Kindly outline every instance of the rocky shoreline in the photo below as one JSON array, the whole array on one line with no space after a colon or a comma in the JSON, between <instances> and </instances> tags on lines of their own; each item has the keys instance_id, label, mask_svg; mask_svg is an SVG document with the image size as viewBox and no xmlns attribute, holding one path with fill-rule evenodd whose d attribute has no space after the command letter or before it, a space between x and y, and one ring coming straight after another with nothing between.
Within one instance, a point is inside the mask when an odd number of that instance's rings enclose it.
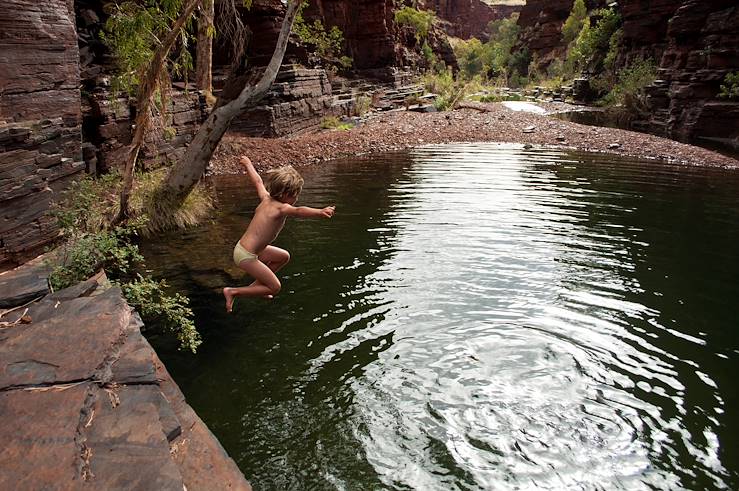
<instances>
[{"instance_id":1,"label":"rocky shoreline","mask_svg":"<svg viewBox=\"0 0 739 491\"><path fill-rule=\"evenodd\" d=\"M208 173L214 175L243 173L237 159L241 155L248 155L262 169L288 164L299 166L313 164L332 159L404 149L427 144L470 142L493 142L523 144L607 153L688 165L739 168L739 160L699 147L647 134L611 128L588 126L557 119L547 114L572 109L571 105L555 103L538 104L548 112L544 114L511 110L501 103L467 103L455 111L423 113L410 111L397 111L375 114L351 130L327 130L291 137L274 139L247 137L231 134L225 137L211 162Z\"/></svg>"},{"instance_id":2,"label":"rocky shoreline","mask_svg":"<svg viewBox=\"0 0 739 491\"><path fill-rule=\"evenodd\" d=\"M141 332L141 320L125 301L119 288L110 286L103 274L64 290L50 294L47 281L48 269L41 258L0 275L0 413L8 423L0 427L1 455L0 489L118 489L197 490L228 489L250 491L251 486L214 436L186 402L184 396Z\"/></svg>"}]
</instances>

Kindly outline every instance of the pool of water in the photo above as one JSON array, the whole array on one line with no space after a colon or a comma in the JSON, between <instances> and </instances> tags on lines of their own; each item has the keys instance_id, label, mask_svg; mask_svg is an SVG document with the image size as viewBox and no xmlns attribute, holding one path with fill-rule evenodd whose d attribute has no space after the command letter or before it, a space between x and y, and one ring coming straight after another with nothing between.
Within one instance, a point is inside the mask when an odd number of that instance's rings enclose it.
<instances>
[{"instance_id":1,"label":"pool of water","mask_svg":"<svg viewBox=\"0 0 739 491\"><path fill-rule=\"evenodd\" d=\"M258 490L311 489L365 490L614 489L739 489L739 313L739 172L671 166L601 155L484 144L427 146L413 151L332 163L301 170L307 182L300 203L337 206L333 220L290 220L275 244L290 250L293 260L280 274L284 289L274 301L237 299L233 315L225 314L220 287L247 283L231 263L231 250L251 216L257 198L242 176L216 179L220 206L212 224L145 243L142 248L150 267L191 298L204 343L196 356L177 351L169 338L151 335L150 339L194 408Z\"/></svg>"}]
</instances>

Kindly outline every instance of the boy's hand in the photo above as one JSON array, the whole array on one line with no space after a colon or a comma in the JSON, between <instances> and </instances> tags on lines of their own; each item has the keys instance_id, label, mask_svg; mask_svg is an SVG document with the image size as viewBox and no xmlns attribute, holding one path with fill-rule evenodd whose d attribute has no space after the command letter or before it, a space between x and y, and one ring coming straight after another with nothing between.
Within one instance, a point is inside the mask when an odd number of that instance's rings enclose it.
<instances>
[{"instance_id":1,"label":"boy's hand","mask_svg":"<svg viewBox=\"0 0 739 491\"><path fill-rule=\"evenodd\" d=\"M330 206L323 208L321 211L322 216L325 218L331 218L334 214L335 210L335 206Z\"/></svg>"},{"instance_id":2,"label":"boy's hand","mask_svg":"<svg viewBox=\"0 0 739 491\"><path fill-rule=\"evenodd\" d=\"M240 163L245 166L251 166L252 164L251 160L246 156L242 156L240 159Z\"/></svg>"}]
</instances>

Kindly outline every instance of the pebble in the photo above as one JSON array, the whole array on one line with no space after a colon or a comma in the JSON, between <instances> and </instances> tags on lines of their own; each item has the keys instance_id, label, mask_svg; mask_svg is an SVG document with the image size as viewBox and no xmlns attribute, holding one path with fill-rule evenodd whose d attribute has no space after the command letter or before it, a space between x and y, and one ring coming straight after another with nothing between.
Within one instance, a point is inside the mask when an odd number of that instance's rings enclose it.
<instances>
[{"instance_id":1,"label":"pebble","mask_svg":"<svg viewBox=\"0 0 739 491\"><path fill-rule=\"evenodd\" d=\"M514 114L500 104L487 104L476 109L461 109L446 113L425 113L404 112L384 115L376 118L370 117L364 126L349 131L308 133L284 138L255 138L229 134L225 137L211 162L208 174L243 173L238 163L238 154L248 154L261 169L292 163L308 163L319 155L325 161L342 155L350 155L358 151L375 152L390 148L406 148L417 145L418 140L428 143L460 142L465 141L523 143L522 133L534 133L535 144L566 144L575 148L612 151L639 157L652 157L667 156L672 160L691 162L701 165L719 165L729 167L739 167L739 161L704 149L641 133L608 128L585 128L580 125L557 120L553 126L550 117L530 114ZM629 141L628 148L617 142L625 139ZM400 135L402 129L406 134Z\"/></svg>"}]
</instances>

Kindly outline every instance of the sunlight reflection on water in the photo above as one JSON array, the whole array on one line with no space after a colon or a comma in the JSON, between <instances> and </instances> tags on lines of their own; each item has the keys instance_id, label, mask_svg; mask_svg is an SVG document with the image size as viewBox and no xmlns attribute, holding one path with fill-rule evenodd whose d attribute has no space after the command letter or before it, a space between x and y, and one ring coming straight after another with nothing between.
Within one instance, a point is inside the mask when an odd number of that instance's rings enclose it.
<instances>
[{"instance_id":1,"label":"sunlight reflection on water","mask_svg":"<svg viewBox=\"0 0 739 491\"><path fill-rule=\"evenodd\" d=\"M307 170L303 203L337 203L337 214L330 224L303 221L289 224L280 240L295 257L284 277L285 292L272 304L242 301L234 320L209 306L221 301L210 291L194 295L208 343L195 361L162 354L192 404L259 489L504 489L736 487L737 483L736 383L731 376L739 347L733 303L739 290L737 174L646 164L597 155L480 144L423 147L412 152ZM195 263L213 261L227 269L227 260L215 255L174 262L168 254L178 247L206 250L214 235L238 238L244 223L221 221L217 234L211 229L195 232L185 243L151 244L146 257L192 293L199 290ZM250 213L232 188L220 192L227 216ZM210 389L198 381L215 380Z\"/></svg>"}]
</instances>

